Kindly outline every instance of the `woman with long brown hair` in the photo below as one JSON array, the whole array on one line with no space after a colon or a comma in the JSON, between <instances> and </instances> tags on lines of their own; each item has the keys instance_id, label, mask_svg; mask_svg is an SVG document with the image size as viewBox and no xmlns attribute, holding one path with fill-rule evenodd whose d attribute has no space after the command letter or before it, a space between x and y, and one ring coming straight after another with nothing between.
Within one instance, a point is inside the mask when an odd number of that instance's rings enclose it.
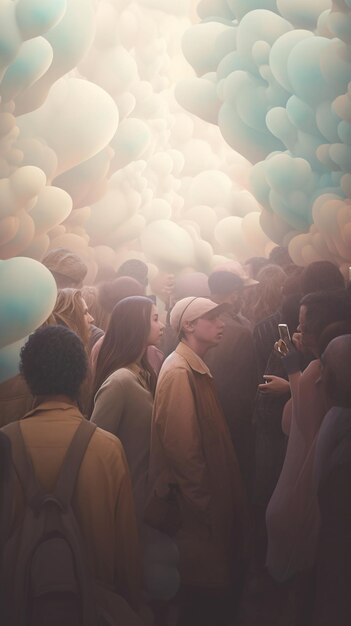
<instances>
[{"instance_id":1,"label":"woman with long brown hair","mask_svg":"<svg viewBox=\"0 0 351 626\"><path fill-rule=\"evenodd\" d=\"M137 514L141 517L144 508L149 454L152 410L156 376L147 359L148 346L157 344L161 338L163 325L159 320L156 308L149 298L142 296L132 296L122 300L115 306L97 358L93 389L94 397L94 405L91 419L99 426L117 436L121 441L124 447L131 474Z\"/></svg>"},{"instance_id":2,"label":"woman with long brown hair","mask_svg":"<svg viewBox=\"0 0 351 626\"><path fill-rule=\"evenodd\" d=\"M257 278L259 282L257 286L256 297L256 301L253 305L251 318L256 323L274 313L277 311L281 304L282 298L282 289L287 277L285 271L280 267L276 265L268 265L259 271Z\"/></svg>"}]
</instances>

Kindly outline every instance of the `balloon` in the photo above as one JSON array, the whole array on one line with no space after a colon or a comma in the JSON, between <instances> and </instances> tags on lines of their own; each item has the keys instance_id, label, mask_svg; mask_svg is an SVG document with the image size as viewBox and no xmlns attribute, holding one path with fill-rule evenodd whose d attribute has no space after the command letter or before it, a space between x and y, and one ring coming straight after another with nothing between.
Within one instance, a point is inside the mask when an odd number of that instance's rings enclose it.
<instances>
[{"instance_id":1,"label":"balloon","mask_svg":"<svg viewBox=\"0 0 351 626\"><path fill-rule=\"evenodd\" d=\"M54 151L58 158L57 174L67 170L98 153L112 138L116 131L118 124L118 113L117 108L111 97L99 87L87 81L75 78L59 80L53 87L44 105L34 112L21 116L19 123L20 130L27 136L39 135ZM99 115L95 116L98 109Z\"/></svg>"}]
</instances>

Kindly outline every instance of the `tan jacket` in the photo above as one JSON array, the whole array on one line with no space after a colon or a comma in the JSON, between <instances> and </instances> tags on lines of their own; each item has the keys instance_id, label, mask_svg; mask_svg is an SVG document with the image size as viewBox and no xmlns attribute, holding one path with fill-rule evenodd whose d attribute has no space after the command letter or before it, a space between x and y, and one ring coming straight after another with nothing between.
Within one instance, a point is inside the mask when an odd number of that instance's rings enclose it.
<instances>
[{"instance_id":1,"label":"tan jacket","mask_svg":"<svg viewBox=\"0 0 351 626\"><path fill-rule=\"evenodd\" d=\"M226 423L218 404L211 375L205 363L182 341L176 349L166 360L162 366L156 390L153 417L149 477L150 496L154 491L161 496L166 492L168 483L177 483L179 490L179 502L183 525L176 537L180 552L180 567L182 583L192 585L215 587L228 585L234 580L236 567L240 559L243 505L241 481L237 462Z\"/></svg>"},{"instance_id":2,"label":"tan jacket","mask_svg":"<svg viewBox=\"0 0 351 626\"><path fill-rule=\"evenodd\" d=\"M2 427L9 423L20 419L33 408L34 399L25 381L22 376L18 374L0 384L0 427Z\"/></svg>"},{"instance_id":3,"label":"tan jacket","mask_svg":"<svg viewBox=\"0 0 351 626\"><path fill-rule=\"evenodd\" d=\"M90 441L79 472L73 503L86 548L93 574L97 580L113 589L127 600L134 607L139 604L140 581L138 539L130 479L123 449L119 440L109 433L97 429ZM21 422L21 428L25 443L32 459L36 476L45 489L53 490L66 451L82 418L81 414L76 406L62 402L49 401L40 405L26 416ZM21 486L17 482L13 524L20 524L23 503ZM6 427L2 430L6 433Z\"/></svg>"}]
</instances>

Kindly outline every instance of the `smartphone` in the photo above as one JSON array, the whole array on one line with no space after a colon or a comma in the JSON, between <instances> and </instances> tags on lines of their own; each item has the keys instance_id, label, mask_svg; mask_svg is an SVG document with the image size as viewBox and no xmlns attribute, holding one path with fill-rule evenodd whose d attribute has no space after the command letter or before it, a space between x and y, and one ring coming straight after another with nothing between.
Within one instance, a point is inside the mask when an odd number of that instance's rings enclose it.
<instances>
[{"instance_id":1,"label":"smartphone","mask_svg":"<svg viewBox=\"0 0 351 626\"><path fill-rule=\"evenodd\" d=\"M288 346L290 342L291 344L291 339L289 329L287 324L278 324L278 330L280 338L281 339L287 343Z\"/></svg>"}]
</instances>

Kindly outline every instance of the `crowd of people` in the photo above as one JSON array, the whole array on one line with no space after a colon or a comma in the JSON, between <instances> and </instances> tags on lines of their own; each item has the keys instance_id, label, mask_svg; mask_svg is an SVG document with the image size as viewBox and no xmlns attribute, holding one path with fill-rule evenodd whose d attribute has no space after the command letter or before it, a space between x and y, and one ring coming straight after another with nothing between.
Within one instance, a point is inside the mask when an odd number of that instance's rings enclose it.
<instances>
[{"instance_id":1,"label":"crowd of people","mask_svg":"<svg viewBox=\"0 0 351 626\"><path fill-rule=\"evenodd\" d=\"M351 624L351 498L351 292L339 268L329 261L316 261L304 268L294 266L285 248L276 247L268 259L254 256L243 265L230 260L208 275L190 271L177 277L167 275L162 289L154 295L148 281L148 265L137 259L128 260L114 273L91 286L83 284L88 269L77 255L65 249L51 250L43 261L57 282L57 302L48 320L29 337L21 352L19 375L0 384L0 622L12 626L94 626L100 625L145 626L345 626Z\"/></svg>"}]
</instances>

